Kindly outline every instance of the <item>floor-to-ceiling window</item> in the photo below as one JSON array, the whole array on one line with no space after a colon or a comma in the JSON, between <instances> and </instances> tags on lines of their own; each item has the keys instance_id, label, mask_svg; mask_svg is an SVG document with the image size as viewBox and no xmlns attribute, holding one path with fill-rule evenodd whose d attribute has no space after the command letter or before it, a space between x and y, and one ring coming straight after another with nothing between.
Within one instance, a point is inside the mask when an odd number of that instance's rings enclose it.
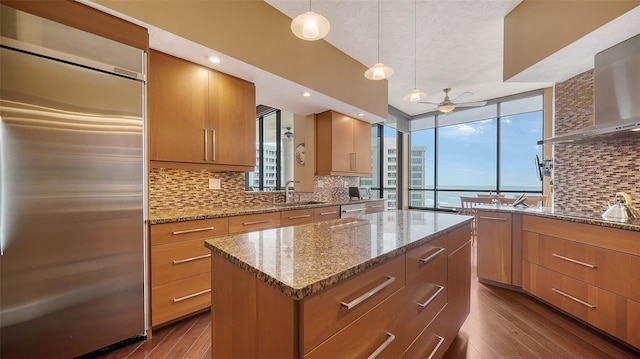
<instances>
[{"instance_id":1,"label":"floor-to-ceiling window","mask_svg":"<svg viewBox=\"0 0 640 359\"><path fill-rule=\"evenodd\" d=\"M542 92L537 92L495 101L483 107L454 112L449 114L435 114L419 116L411 121L409 172L410 176L409 187L410 207L421 208L458 208L460 204L459 196L474 196L480 193L504 193L508 195L523 193L541 194L542 190L542 182L537 177L534 162L535 155L541 156L542 148L535 143L542 138L543 115L542 110ZM423 159L419 156L423 150Z\"/></svg>"},{"instance_id":2,"label":"floor-to-ceiling window","mask_svg":"<svg viewBox=\"0 0 640 359\"><path fill-rule=\"evenodd\" d=\"M374 124L372 127L372 175L360 178L360 186L371 188L371 194L372 198L382 198L387 199L387 208L396 208L396 193L399 167L397 162L399 161L397 148L397 131L393 128L379 124Z\"/></svg>"},{"instance_id":3,"label":"floor-to-ceiling window","mask_svg":"<svg viewBox=\"0 0 640 359\"><path fill-rule=\"evenodd\" d=\"M256 121L256 165L253 172L246 173L246 189L249 191L263 191L282 190L287 180L293 179L293 114L288 112L275 109L268 109L258 114Z\"/></svg>"}]
</instances>

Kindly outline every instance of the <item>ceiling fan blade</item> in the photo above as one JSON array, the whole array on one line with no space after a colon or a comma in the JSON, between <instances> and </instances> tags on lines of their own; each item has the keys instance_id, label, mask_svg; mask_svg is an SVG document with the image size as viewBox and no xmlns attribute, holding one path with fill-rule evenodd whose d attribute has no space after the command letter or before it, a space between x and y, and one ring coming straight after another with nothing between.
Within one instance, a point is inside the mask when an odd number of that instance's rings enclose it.
<instances>
[{"instance_id":1,"label":"ceiling fan blade","mask_svg":"<svg viewBox=\"0 0 640 359\"><path fill-rule=\"evenodd\" d=\"M473 107L482 106L486 105L487 101L480 101L476 102L460 103L456 104L456 107Z\"/></svg>"},{"instance_id":2,"label":"ceiling fan blade","mask_svg":"<svg viewBox=\"0 0 640 359\"><path fill-rule=\"evenodd\" d=\"M463 93L452 99L451 101L455 102L457 101L461 101L468 97L473 95L475 93L469 92L463 92Z\"/></svg>"},{"instance_id":3,"label":"ceiling fan blade","mask_svg":"<svg viewBox=\"0 0 640 359\"><path fill-rule=\"evenodd\" d=\"M418 103L433 105L437 106L441 103L436 103L424 101L418 101Z\"/></svg>"}]
</instances>

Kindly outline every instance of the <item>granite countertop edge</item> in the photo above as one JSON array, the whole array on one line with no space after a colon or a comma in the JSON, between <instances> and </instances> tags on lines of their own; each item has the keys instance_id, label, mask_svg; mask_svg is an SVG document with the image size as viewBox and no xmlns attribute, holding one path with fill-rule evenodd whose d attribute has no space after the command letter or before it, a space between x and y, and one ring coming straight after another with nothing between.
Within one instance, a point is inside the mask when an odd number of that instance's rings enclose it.
<instances>
[{"instance_id":1,"label":"granite countertop edge","mask_svg":"<svg viewBox=\"0 0 640 359\"><path fill-rule=\"evenodd\" d=\"M484 211L507 213L516 213L533 216L567 221L576 223L580 223L594 225L611 228L635 231L640 232L640 224L634 224L607 220L596 218L590 218L585 215L578 214L558 213L553 213L537 211L534 209L520 208L516 208L509 206L501 206L499 207L486 205L488 206L480 206L476 209Z\"/></svg>"},{"instance_id":2,"label":"granite countertop edge","mask_svg":"<svg viewBox=\"0 0 640 359\"><path fill-rule=\"evenodd\" d=\"M286 284L255 267L250 265L238 258L212 245L205 241L205 246L212 251L212 253L220 256L231 263L272 287L276 288L285 295L295 300L301 300L328 287L350 278L388 260L398 257L415 248L427 243L436 238L451 232L463 226L472 221L472 216L468 219L405 245L394 250L379 255L371 259L316 281L301 288L294 288Z\"/></svg>"},{"instance_id":3,"label":"granite countertop edge","mask_svg":"<svg viewBox=\"0 0 640 359\"><path fill-rule=\"evenodd\" d=\"M155 214L151 214L148 222L152 225L208 219L213 219L246 215L289 211L293 210L317 208L341 205L357 204L384 200L386 199L364 199L362 200L354 200L338 202L326 202L310 204L290 205L285 206L281 205L246 206L232 207L222 210L208 209L196 210L200 213L186 213L177 215L176 212L169 214L163 214L161 210ZM164 211L165 213L170 211Z\"/></svg>"}]
</instances>

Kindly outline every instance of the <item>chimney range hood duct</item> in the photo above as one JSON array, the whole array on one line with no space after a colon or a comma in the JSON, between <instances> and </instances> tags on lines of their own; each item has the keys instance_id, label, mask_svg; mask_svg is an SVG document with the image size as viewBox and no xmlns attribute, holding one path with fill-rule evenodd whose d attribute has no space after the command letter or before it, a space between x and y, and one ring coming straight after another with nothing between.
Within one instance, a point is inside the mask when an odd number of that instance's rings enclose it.
<instances>
[{"instance_id":1,"label":"chimney range hood duct","mask_svg":"<svg viewBox=\"0 0 640 359\"><path fill-rule=\"evenodd\" d=\"M538 144L547 145L586 143L636 135L640 135L640 34L633 37L595 55L594 84L594 125L582 129L539 141Z\"/></svg>"}]
</instances>

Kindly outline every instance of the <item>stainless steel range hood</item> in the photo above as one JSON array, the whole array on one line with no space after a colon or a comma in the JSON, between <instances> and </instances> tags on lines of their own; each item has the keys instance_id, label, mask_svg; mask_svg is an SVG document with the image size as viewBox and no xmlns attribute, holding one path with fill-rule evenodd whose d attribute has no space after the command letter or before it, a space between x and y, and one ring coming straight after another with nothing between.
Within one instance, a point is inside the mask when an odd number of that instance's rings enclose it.
<instances>
[{"instance_id":1,"label":"stainless steel range hood","mask_svg":"<svg viewBox=\"0 0 640 359\"><path fill-rule=\"evenodd\" d=\"M539 141L538 144L549 145L586 143L630 136L640 135L640 35L637 35L621 43L599 53L595 57L594 82L594 125L586 128Z\"/></svg>"}]
</instances>

